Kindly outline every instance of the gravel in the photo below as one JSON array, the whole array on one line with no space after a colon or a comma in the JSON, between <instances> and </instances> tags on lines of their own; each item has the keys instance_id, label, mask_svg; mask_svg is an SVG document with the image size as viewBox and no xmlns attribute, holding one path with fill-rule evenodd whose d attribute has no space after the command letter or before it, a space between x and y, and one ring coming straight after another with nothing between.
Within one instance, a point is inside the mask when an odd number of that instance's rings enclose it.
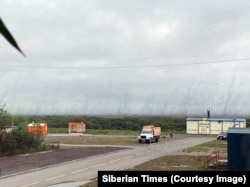
<instances>
[{"instance_id":1,"label":"gravel","mask_svg":"<svg viewBox=\"0 0 250 187\"><path fill-rule=\"evenodd\" d=\"M122 147L106 147L102 146L100 147L76 147L62 148L55 150L31 154L19 155L18 156L2 157L0 159L0 178L8 176L8 175L12 175L33 170L40 169L44 167L46 167L58 164L79 159L83 159L91 156L103 154L111 152L119 151L128 148Z\"/></svg>"}]
</instances>

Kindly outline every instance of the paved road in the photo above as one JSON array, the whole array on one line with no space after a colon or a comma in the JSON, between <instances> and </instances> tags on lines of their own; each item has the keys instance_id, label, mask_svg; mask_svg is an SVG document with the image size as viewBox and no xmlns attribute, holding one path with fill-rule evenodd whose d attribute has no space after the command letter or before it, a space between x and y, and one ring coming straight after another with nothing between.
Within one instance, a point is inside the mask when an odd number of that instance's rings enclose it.
<instances>
[{"instance_id":1,"label":"paved road","mask_svg":"<svg viewBox=\"0 0 250 187\"><path fill-rule=\"evenodd\" d=\"M56 165L49 167L15 175L6 177L0 179L0 186L7 187L46 187L50 186L57 187L76 187L80 185L88 182L92 179L96 178L99 170L124 170L131 167L161 156L181 154L182 149L196 145L213 140L214 140L214 137L208 136L203 137L201 136L189 136L182 138L174 138L169 141L149 144L139 144L132 149L128 149L121 151L109 153L78 160Z\"/></svg>"}]
</instances>

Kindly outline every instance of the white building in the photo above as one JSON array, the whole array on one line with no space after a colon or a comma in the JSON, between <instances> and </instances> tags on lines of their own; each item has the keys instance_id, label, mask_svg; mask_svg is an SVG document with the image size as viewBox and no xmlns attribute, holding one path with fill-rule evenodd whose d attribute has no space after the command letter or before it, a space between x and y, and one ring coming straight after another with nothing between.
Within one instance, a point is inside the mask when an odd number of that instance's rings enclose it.
<instances>
[{"instance_id":1,"label":"white building","mask_svg":"<svg viewBox=\"0 0 250 187\"><path fill-rule=\"evenodd\" d=\"M227 131L229 127L240 128L246 128L246 119L244 118L212 118L209 116L206 118L194 118L190 117L186 119L186 133L189 134L207 134L209 135L218 134L222 131Z\"/></svg>"}]
</instances>

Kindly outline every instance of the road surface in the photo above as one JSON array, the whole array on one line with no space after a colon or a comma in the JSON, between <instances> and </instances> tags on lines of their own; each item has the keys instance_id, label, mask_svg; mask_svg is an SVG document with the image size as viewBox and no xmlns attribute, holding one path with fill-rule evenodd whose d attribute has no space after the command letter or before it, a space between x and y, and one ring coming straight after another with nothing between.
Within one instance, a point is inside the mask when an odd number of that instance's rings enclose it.
<instances>
[{"instance_id":1,"label":"road surface","mask_svg":"<svg viewBox=\"0 0 250 187\"><path fill-rule=\"evenodd\" d=\"M1 177L0 180L0 187L47 187L51 186L56 187L64 187L62 186L76 187L82 184L86 183L95 178L96 178L99 170L124 170L134 166L156 158L161 156L181 154L181 150L185 148L204 143L215 139L213 136L188 136L181 138L174 138L169 141L149 144L139 144L131 148L133 149L126 149L114 152L93 156L47 167L39 169ZM65 185L70 183L73 185Z\"/></svg>"}]
</instances>

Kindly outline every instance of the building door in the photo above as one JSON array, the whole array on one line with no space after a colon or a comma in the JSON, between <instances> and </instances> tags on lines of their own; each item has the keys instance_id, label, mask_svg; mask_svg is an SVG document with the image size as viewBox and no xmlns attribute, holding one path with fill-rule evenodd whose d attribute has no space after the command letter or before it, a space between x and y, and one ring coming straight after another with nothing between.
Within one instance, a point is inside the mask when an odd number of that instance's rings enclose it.
<instances>
[{"instance_id":1,"label":"building door","mask_svg":"<svg viewBox=\"0 0 250 187\"><path fill-rule=\"evenodd\" d=\"M199 123L198 128L198 134L210 134L210 125L211 124L207 123L201 122L203 123Z\"/></svg>"}]
</instances>

